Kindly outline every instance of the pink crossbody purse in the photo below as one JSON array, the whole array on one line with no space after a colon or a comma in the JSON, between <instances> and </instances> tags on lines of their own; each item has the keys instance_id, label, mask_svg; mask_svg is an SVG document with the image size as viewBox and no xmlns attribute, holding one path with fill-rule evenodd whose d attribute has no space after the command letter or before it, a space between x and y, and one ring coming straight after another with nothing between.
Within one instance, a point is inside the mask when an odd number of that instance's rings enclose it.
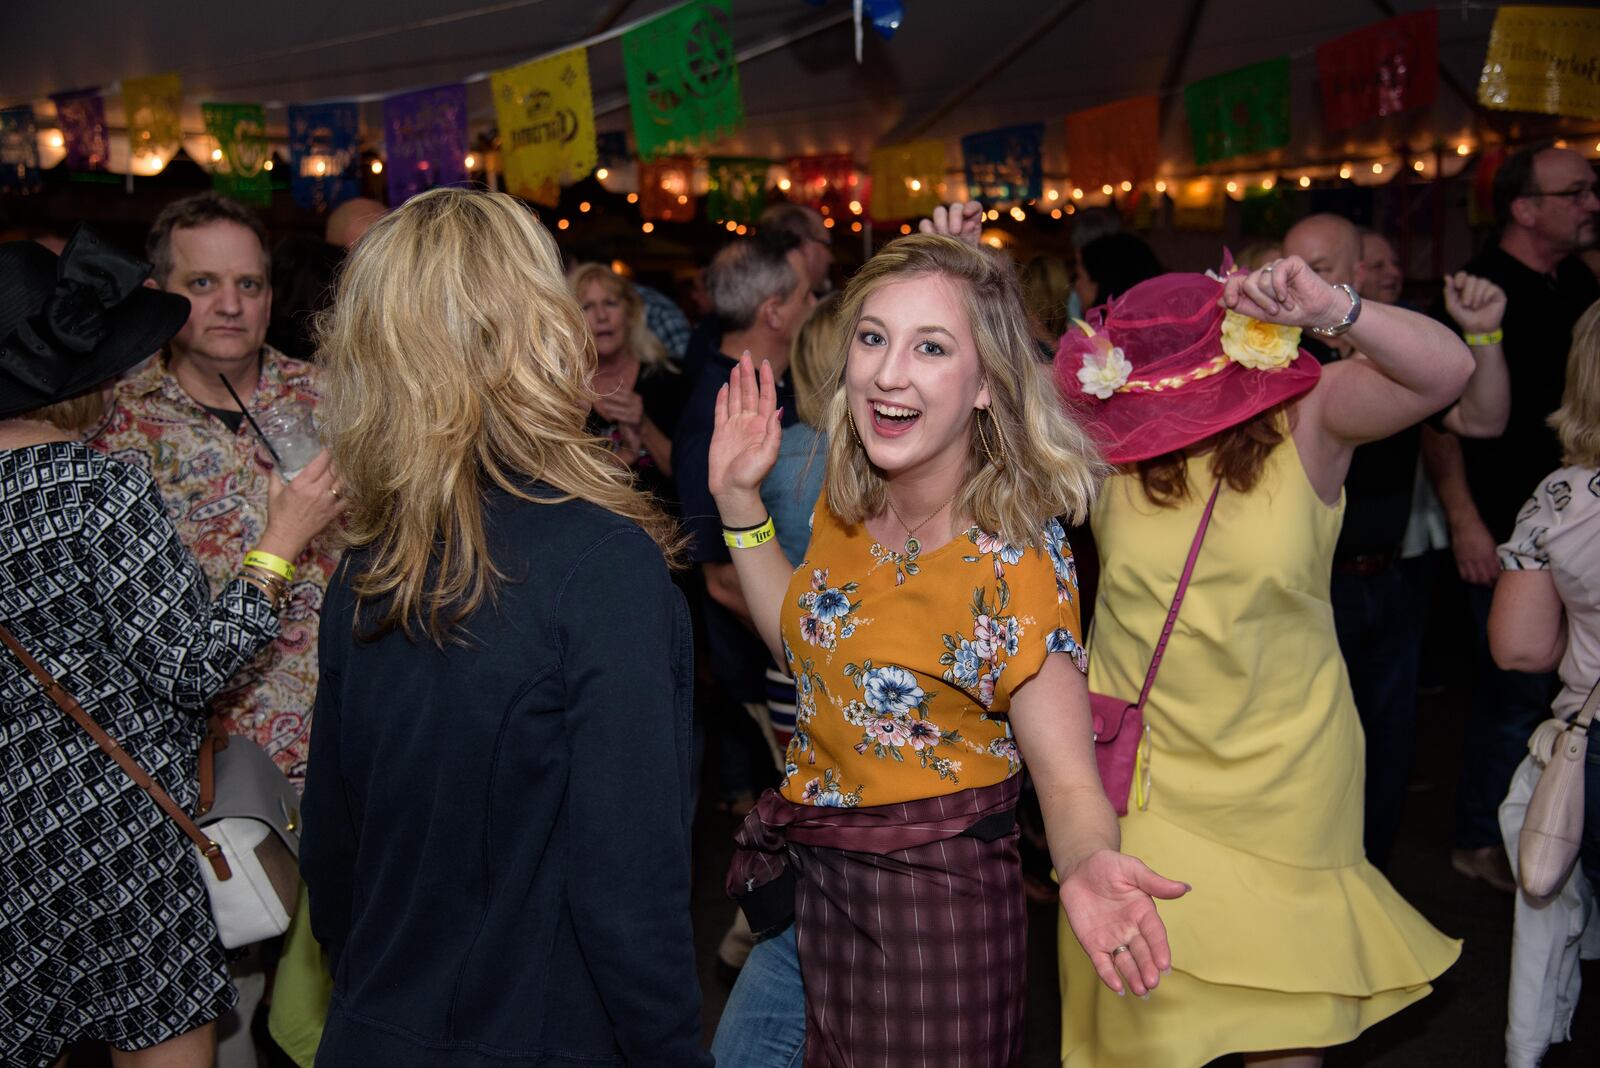
<instances>
[{"instance_id":1,"label":"pink crossbody purse","mask_svg":"<svg viewBox=\"0 0 1600 1068\"><path fill-rule=\"evenodd\" d=\"M1091 692L1089 696L1097 766L1104 790L1119 816L1127 814L1130 792L1137 786L1137 803L1141 811L1147 807L1149 799L1149 726L1144 720L1144 710L1199 555L1221 486L1220 480L1210 496L1199 523L1178 585L1155 649L1137 702L1129 703L1123 698Z\"/></svg>"}]
</instances>

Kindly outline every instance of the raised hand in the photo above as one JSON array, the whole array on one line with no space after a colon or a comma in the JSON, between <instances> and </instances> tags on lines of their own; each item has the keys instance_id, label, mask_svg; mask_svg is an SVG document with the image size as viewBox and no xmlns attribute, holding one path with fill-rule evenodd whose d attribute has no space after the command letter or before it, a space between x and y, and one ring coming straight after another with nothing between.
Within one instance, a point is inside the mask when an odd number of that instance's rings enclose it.
<instances>
[{"instance_id":1,"label":"raised hand","mask_svg":"<svg viewBox=\"0 0 1600 1068\"><path fill-rule=\"evenodd\" d=\"M936 207L929 218L919 221L919 232L926 234L938 234L956 237L976 247L980 242L983 213L982 205L975 200L964 203L953 201L948 207L941 205Z\"/></svg>"},{"instance_id":2,"label":"raised hand","mask_svg":"<svg viewBox=\"0 0 1600 1068\"><path fill-rule=\"evenodd\" d=\"M731 373L729 382L719 390L714 415L714 428L709 453L708 486L728 523L746 517L729 515L728 506L742 510L758 492L762 481L776 461L781 437L780 412L776 405L775 377L769 364L764 360L758 373L747 350Z\"/></svg>"},{"instance_id":3,"label":"raised hand","mask_svg":"<svg viewBox=\"0 0 1600 1068\"><path fill-rule=\"evenodd\" d=\"M1141 998L1158 986L1161 974L1171 969L1171 954L1164 926L1157 913L1153 898L1177 899L1191 890L1188 885L1158 876L1136 858L1111 850L1100 850L1088 856L1065 875L1060 886L1060 898L1072 930L1103 982L1119 995L1130 989Z\"/></svg>"},{"instance_id":4,"label":"raised hand","mask_svg":"<svg viewBox=\"0 0 1600 1068\"><path fill-rule=\"evenodd\" d=\"M1326 282L1299 256L1290 256L1271 262L1252 272L1229 275L1218 303L1223 307L1261 321L1304 328L1331 327L1342 320L1350 304L1346 295Z\"/></svg>"},{"instance_id":5,"label":"raised hand","mask_svg":"<svg viewBox=\"0 0 1600 1068\"><path fill-rule=\"evenodd\" d=\"M1506 296L1503 290L1492 281L1460 271L1445 278L1444 295L1447 311L1465 334L1490 334L1500 328L1506 308Z\"/></svg>"}]
</instances>

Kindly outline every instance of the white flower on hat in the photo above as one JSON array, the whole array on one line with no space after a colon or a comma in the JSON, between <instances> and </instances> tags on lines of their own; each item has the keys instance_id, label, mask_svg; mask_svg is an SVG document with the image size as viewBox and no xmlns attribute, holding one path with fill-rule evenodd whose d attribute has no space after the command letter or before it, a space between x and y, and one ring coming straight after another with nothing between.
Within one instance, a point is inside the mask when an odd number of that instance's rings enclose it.
<instances>
[{"instance_id":1,"label":"white flower on hat","mask_svg":"<svg viewBox=\"0 0 1600 1068\"><path fill-rule=\"evenodd\" d=\"M1077 374L1083 392L1102 400L1110 399L1117 390L1128 382L1132 372L1132 366L1121 347L1114 346L1105 335L1094 336L1094 350L1084 354L1082 365Z\"/></svg>"}]
</instances>

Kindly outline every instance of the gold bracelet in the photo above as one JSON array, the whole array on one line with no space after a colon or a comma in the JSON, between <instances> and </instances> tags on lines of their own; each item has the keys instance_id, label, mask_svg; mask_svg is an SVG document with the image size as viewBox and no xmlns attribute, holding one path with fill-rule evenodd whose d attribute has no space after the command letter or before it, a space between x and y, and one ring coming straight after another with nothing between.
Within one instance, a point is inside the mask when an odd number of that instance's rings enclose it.
<instances>
[{"instance_id":1,"label":"gold bracelet","mask_svg":"<svg viewBox=\"0 0 1600 1068\"><path fill-rule=\"evenodd\" d=\"M753 529L743 530L735 530L723 529L723 541L728 547L741 549L757 547L775 538L775 527L770 515L763 523Z\"/></svg>"},{"instance_id":2,"label":"gold bracelet","mask_svg":"<svg viewBox=\"0 0 1600 1068\"><path fill-rule=\"evenodd\" d=\"M255 565L244 565L239 572L239 576L252 578L280 594L288 592L289 583L277 574L266 571Z\"/></svg>"},{"instance_id":3,"label":"gold bracelet","mask_svg":"<svg viewBox=\"0 0 1600 1068\"><path fill-rule=\"evenodd\" d=\"M283 597L281 590L275 592L259 579L253 576L242 574L238 576L239 580L260 590L268 599L275 612L281 609Z\"/></svg>"},{"instance_id":4,"label":"gold bracelet","mask_svg":"<svg viewBox=\"0 0 1600 1068\"><path fill-rule=\"evenodd\" d=\"M252 550L244 557L244 564L258 566L268 571L279 575L287 581L291 581L295 578L296 569L293 563L273 554L258 550Z\"/></svg>"},{"instance_id":5,"label":"gold bracelet","mask_svg":"<svg viewBox=\"0 0 1600 1068\"><path fill-rule=\"evenodd\" d=\"M1497 329L1490 332L1464 335L1465 343L1470 346L1477 347L1487 346L1502 343L1504 336L1503 329Z\"/></svg>"}]
</instances>

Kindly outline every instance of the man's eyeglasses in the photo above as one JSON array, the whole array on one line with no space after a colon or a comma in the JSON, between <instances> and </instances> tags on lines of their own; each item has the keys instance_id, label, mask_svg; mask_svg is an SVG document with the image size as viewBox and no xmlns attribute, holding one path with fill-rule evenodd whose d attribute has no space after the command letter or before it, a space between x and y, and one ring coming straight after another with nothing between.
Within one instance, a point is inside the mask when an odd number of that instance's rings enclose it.
<instances>
[{"instance_id":1,"label":"man's eyeglasses","mask_svg":"<svg viewBox=\"0 0 1600 1068\"><path fill-rule=\"evenodd\" d=\"M1593 184L1562 191L1531 191L1521 195L1525 197L1561 198L1576 202L1587 196L1594 196L1600 200L1600 181Z\"/></svg>"}]
</instances>

